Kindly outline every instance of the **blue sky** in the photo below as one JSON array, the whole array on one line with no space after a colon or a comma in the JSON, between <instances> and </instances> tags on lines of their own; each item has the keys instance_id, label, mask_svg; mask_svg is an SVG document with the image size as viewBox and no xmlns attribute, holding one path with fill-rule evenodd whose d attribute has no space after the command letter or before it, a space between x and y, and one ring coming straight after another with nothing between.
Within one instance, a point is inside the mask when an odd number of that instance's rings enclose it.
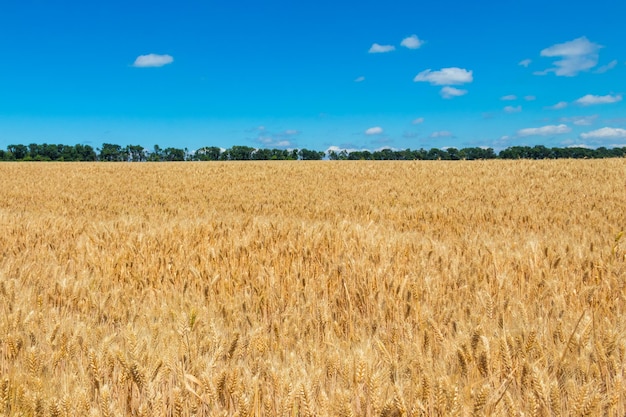
<instances>
[{"instance_id":1,"label":"blue sky","mask_svg":"<svg viewBox=\"0 0 626 417\"><path fill-rule=\"evenodd\" d=\"M244 145L267 148L358 149L485 146L499 149L515 145L574 146L626 146L626 3L622 0L570 1L504 0L428 2L416 1L231 1L148 1L1 0L0 5L0 148L13 143L85 143L96 147L107 143L187 147Z\"/></svg>"}]
</instances>

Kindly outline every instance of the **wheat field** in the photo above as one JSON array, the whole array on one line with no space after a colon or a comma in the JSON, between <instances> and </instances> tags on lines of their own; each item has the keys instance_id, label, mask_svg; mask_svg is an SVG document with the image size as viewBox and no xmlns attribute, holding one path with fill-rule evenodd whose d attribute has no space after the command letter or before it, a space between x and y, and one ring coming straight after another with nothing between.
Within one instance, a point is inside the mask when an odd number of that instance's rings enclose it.
<instances>
[{"instance_id":1,"label":"wheat field","mask_svg":"<svg viewBox=\"0 0 626 417\"><path fill-rule=\"evenodd\" d=\"M607 160L505 161L154 163L0 163L0 415L9 416L582 416L626 416L626 237L626 159Z\"/></svg>"}]
</instances>

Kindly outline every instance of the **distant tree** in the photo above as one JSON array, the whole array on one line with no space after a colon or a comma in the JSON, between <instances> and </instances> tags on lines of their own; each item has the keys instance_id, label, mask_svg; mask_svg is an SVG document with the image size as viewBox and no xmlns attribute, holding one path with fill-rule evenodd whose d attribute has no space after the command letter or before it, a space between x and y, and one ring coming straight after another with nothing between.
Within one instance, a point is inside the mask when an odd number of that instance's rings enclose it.
<instances>
[{"instance_id":1,"label":"distant tree","mask_svg":"<svg viewBox=\"0 0 626 417\"><path fill-rule=\"evenodd\" d=\"M171 147L167 147L163 152L162 159L164 161L185 161L186 153L184 149L180 149Z\"/></svg>"},{"instance_id":2,"label":"distant tree","mask_svg":"<svg viewBox=\"0 0 626 417\"><path fill-rule=\"evenodd\" d=\"M234 146L227 149L221 154L221 159L226 160L252 160L252 156L256 149L248 146Z\"/></svg>"},{"instance_id":3,"label":"distant tree","mask_svg":"<svg viewBox=\"0 0 626 417\"><path fill-rule=\"evenodd\" d=\"M122 151L122 146L115 144L104 143L101 148L99 154L99 160L102 161L113 162L124 161L124 155Z\"/></svg>"},{"instance_id":4,"label":"distant tree","mask_svg":"<svg viewBox=\"0 0 626 417\"><path fill-rule=\"evenodd\" d=\"M28 153L28 149L25 145L19 144L17 145L10 145L7 147L7 151L12 154L12 159L18 160L22 160L26 157Z\"/></svg>"},{"instance_id":5,"label":"distant tree","mask_svg":"<svg viewBox=\"0 0 626 417\"><path fill-rule=\"evenodd\" d=\"M211 147L203 147L195 151L192 155L192 159L199 161L216 161L220 159L221 149L218 147L213 146Z\"/></svg>"},{"instance_id":6,"label":"distant tree","mask_svg":"<svg viewBox=\"0 0 626 417\"><path fill-rule=\"evenodd\" d=\"M129 156L129 160L132 162L142 162L147 160L147 153L143 147L144 146L138 145L128 145L126 148L126 152L127 152Z\"/></svg>"},{"instance_id":7,"label":"distant tree","mask_svg":"<svg viewBox=\"0 0 626 417\"><path fill-rule=\"evenodd\" d=\"M299 159L304 160L319 160L323 159L325 154L324 152L305 149L300 149L298 152Z\"/></svg>"}]
</instances>

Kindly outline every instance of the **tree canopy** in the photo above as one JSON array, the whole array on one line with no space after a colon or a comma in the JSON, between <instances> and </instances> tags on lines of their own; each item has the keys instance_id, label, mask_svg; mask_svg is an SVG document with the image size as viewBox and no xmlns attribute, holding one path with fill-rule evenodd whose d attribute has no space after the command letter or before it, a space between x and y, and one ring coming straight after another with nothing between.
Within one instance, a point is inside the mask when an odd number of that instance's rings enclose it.
<instances>
[{"instance_id":1,"label":"tree canopy","mask_svg":"<svg viewBox=\"0 0 626 417\"><path fill-rule=\"evenodd\" d=\"M9 144L5 150L0 150L0 161L95 161L118 162L191 161L234 161L257 160L320 160L326 158L330 160L475 160L498 159L550 159L569 158L582 159L626 157L626 147L607 148L601 147L594 149L582 147L549 148L542 145L532 146L514 146L504 149L497 153L491 148L472 147L459 149L455 148L407 149L403 150L383 149L374 151L364 150L330 150L326 152L306 149L266 149L247 146L235 146L225 149L213 146L202 147L194 151L170 147L164 149L157 145L149 150L140 145L130 145L122 146L117 144L103 143L101 147L95 149L89 145L38 144L32 143L28 145L18 144Z\"/></svg>"}]
</instances>

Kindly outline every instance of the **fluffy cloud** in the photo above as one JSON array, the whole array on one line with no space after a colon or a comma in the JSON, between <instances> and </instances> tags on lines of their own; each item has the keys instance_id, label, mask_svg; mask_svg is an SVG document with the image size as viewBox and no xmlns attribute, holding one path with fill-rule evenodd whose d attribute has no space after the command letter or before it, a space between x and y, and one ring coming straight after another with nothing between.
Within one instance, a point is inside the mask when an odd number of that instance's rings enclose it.
<instances>
[{"instance_id":1,"label":"fluffy cloud","mask_svg":"<svg viewBox=\"0 0 626 417\"><path fill-rule=\"evenodd\" d=\"M551 46L542 50L540 55L544 57L557 58L561 58L554 62L554 66L543 71L535 72L536 75L544 75L550 72L554 72L558 76L575 76L582 71L586 71L596 66L598 62L598 50L603 47L598 44L591 42L585 37L581 37L571 41Z\"/></svg>"},{"instance_id":2,"label":"fluffy cloud","mask_svg":"<svg viewBox=\"0 0 626 417\"><path fill-rule=\"evenodd\" d=\"M583 139L617 139L626 138L626 129L605 127L603 128L581 134L580 137Z\"/></svg>"},{"instance_id":3,"label":"fluffy cloud","mask_svg":"<svg viewBox=\"0 0 626 417\"><path fill-rule=\"evenodd\" d=\"M424 41L419 39L416 35L411 35L411 36L404 38L401 42L401 46L403 46L410 49L417 49L421 47L425 42Z\"/></svg>"},{"instance_id":4,"label":"fluffy cloud","mask_svg":"<svg viewBox=\"0 0 626 417\"><path fill-rule=\"evenodd\" d=\"M421 72L414 77L414 82L428 82L434 85L457 85L473 82L473 71L470 71L456 67L452 67L450 68L444 68L438 71L433 71L429 69Z\"/></svg>"},{"instance_id":5,"label":"fluffy cloud","mask_svg":"<svg viewBox=\"0 0 626 417\"><path fill-rule=\"evenodd\" d=\"M522 137L539 135L544 136L552 135L569 133L571 130L571 128L564 124L558 125L549 125L541 127L535 128L528 128L522 129L517 131L517 136Z\"/></svg>"},{"instance_id":6,"label":"fluffy cloud","mask_svg":"<svg viewBox=\"0 0 626 417\"><path fill-rule=\"evenodd\" d=\"M422 117L421 117L414 119L412 122L412 124L416 124L414 125L420 124L424 122L424 118Z\"/></svg>"},{"instance_id":7,"label":"fluffy cloud","mask_svg":"<svg viewBox=\"0 0 626 417\"><path fill-rule=\"evenodd\" d=\"M383 53L390 52L395 50L395 46L391 45L381 45L377 43L374 43L370 48L368 52L371 53Z\"/></svg>"},{"instance_id":8,"label":"fluffy cloud","mask_svg":"<svg viewBox=\"0 0 626 417\"><path fill-rule=\"evenodd\" d=\"M532 61L531 59L525 59L521 61L517 64L524 67L528 67Z\"/></svg>"},{"instance_id":9,"label":"fluffy cloud","mask_svg":"<svg viewBox=\"0 0 626 417\"><path fill-rule=\"evenodd\" d=\"M568 105L568 103L563 101L561 101L552 106L547 107L547 109L556 110L562 109L567 107Z\"/></svg>"},{"instance_id":10,"label":"fluffy cloud","mask_svg":"<svg viewBox=\"0 0 626 417\"><path fill-rule=\"evenodd\" d=\"M462 96L468 93L468 91L467 90L459 89L452 87L448 86L444 86L440 91L440 95L445 99L450 99L456 97Z\"/></svg>"},{"instance_id":11,"label":"fluffy cloud","mask_svg":"<svg viewBox=\"0 0 626 417\"><path fill-rule=\"evenodd\" d=\"M503 110L507 113L517 113L522 111L522 106L520 105L516 106L505 106Z\"/></svg>"},{"instance_id":12,"label":"fluffy cloud","mask_svg":"<svg viewBox=\"0 0 626 417\"><path fill-rule=\"evenodd\" d=\"M532 101L536 100L536 97L532 95L528 95L523 98L527 101Z\"/></svg>"},{"instance_id":13,"label":"fluffy cloud","mask_svg":"<svg viewBox=\"0 0 626 417\"><path fill-rule=\"evenodd\" d=\"M506 101L513 101L517 99L517 96L515 95L508 95L501 97L501 100Z\"/></svg>"},{"instance_id":14,"label":"fluffy cloud","mask_svg":"<svg viewBox=\"0 0 626 417\"><path fill-rule=\"evenodd\" d=\"M601 104L607 104L614 103L618 102L622 100L622 95L610 95L600 96L588 94L580 98L575 101L577 104L585 106Z\"/></svg>"},{"instance_id":15,"label":"fluffy cloud","mask_svg":"<svg viewBox=\"0 0 626 417\"><path fill-rule=\"evenodd\" d=\"M383 133L383 129L381 127L377 126L376 127L372 127L365 130L365 134L368 135L378 135Z\"/></svg>"},{"instance_id":16,"label":"fluffy cloud","mask_svg":"<svg viewBox=\"0 0 626 417\"><path fill-rule=\"evenodd\" d=\"M133 64L134 67L161 67L165 65L169 64L173 62L173 57L167 54L163 55L155 54L148 54L146 55L141 55L137 57Z\"/></svg>"},{"instance_id":17,"label":"fluffy cloud","mask_svg":"<svg viewBox=\"0 0 626 417\"><path fill-rule=\"evenodd\" d=\"M616 60L614 60L609 63L600 67L595 71L594 72L598 74L601 74L606 72L614 68L618 65L618 61Z\"/></svg>"},{"instance_id":18,"label":"fluffy cloud","mask_svg":"<svg viewBox=\"0 0 626 417\"><path fill-rule=\"evenodd\" d=\"M360 82L362 82L366 79L365 78L364 76L360 76L358 77L353 81L358 83Z\"/></svg>"}]
</instances>

